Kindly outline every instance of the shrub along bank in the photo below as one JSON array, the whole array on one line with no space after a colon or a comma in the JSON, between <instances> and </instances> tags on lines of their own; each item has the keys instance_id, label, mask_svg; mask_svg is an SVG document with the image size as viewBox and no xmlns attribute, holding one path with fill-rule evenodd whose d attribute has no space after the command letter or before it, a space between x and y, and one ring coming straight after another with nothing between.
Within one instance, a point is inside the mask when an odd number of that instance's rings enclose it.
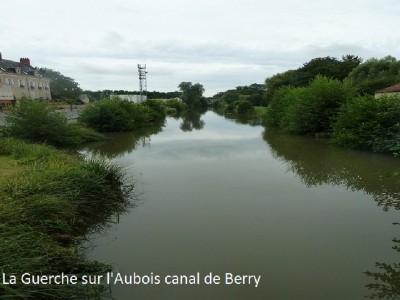
<instances>
[{"instance_id":1,"label":"shrub along bank","mask_svg":"<svg viewBox=\"0 0 400 300\"><path fill-rule=\"evenodd\" d=\"M166 116L165 107L161 101L149 100L139 104L116 98L112 98L95 102L84 109L79 117L79 123L102 132L108 132L131 131L135 129L147 126L159 122L163 122Z\"/></svg>"},{"instance_id":2,"label":"shrub along bank","mask_svg":"<svg viewBox=\"0 0 400 300\"><path fill-rule=\"evenodd\" d=\"M7 138L0 138L0 158L6 159L9 165L14 162L17 166L10 177L3 173L0 183L0 269L2 273L19 277L24 273L35 275L43 275L74 274L78 276L94 274L101 274L110 269L109 265L87 259L80 243L88 233L105 225L112 214L123 211L128 205L128 195L133 187L125 184L124 174L120 168L100 160L84 160L79 156L63 152L49 146L28 144L19 140ZM15 285L0 284L0 298L19 299L93 299L104 293L105 287L100 285L25 285L19 282Z\"/></svg>"},{"instance_id":3,"label":"shrub along bank","mask_svg":"<svg viewBox=\"0 0 400 300\"><path fill-rule=\"evenodd\" d=\"M400 97L387 96L375 99L371 96L361 96L353 99L342 106L336 119L333 125L333 132L332 137L334 142L340 145L351 148L359 149L372 150L376 152L384 152L400 154Z\"/></svg>"},{"instance_id":4,"label":"shrub along bank","mask_svg":"<svg viewBox=\"0 0 400 300\"><path fill-rule=\"evenodd\" d=\"M79 144L86 142L97 141L103 138L102 135L90 129L74 124L68 124L67 119L64 115L56 112L43 101L25 99L20 101L14 109L10 112L6 118L6 125L3 131L5 136L10 136L32 142L46 143L58 147L66 147Z\"/></svg>"},{"instance_id":5,"label":"shrub along bank","mask_svg":"<svg viewBox=\"0 0 400 300\"><path fill-rule=\"evenodd\" d=\"M318 76L306 87L283 87L275 92L269 104L265 118L266 125L280 128L283 132L299 134L304 134L329 137L332 142L347 147L355 149L361 149L392 153L396 155L400 153L400 98L395 96L376 99L371 96L357 96L355 90L349 83Z\"/></svg>"}]
</instances>

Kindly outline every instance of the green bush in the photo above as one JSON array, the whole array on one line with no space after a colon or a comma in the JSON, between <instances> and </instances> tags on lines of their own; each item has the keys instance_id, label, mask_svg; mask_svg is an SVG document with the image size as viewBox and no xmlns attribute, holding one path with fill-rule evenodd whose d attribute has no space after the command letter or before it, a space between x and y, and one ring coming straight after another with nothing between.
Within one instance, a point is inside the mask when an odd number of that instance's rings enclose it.
<instances>
[{"instance_id":1,"label":"green bush","mask_svg":"<svg viewBox=\"0 0 400 300\"><path fill-rule=\"evenodd\" d=\"M294 133L308 133L310 124L310 122L314 122L309 118L314 118L313 113L308 101L309 97L309 91L305 88L300 87L298 88L292 88L285 96L283 101L287 107L282 111L282 115L279 123L279 127L285 132ZM302 114L298 114L301 110Z\"/></svg>"},{"instance_id":2,"label":"green bush","mask_svg":"<svg viewBox=\"0 0 400 300\"><path fill-rule=\"evenodd\" d=\"M166 116L166 107L163 101L157 100L147 100L141 104L150 108L149 115L149 121L152 122L157 122L164 119Z\"/></svg>"},{"instance_id":3,"label":"green bush","mask_svg":"<svg viewBox=\"0 0 400 300\"><path fill-rule=\"evenodd\" d=\"M21 100L18 105L14 108L6 118L7 125L4 131L6 135L26 140L32 142L46 143L58 147L64 147L79 144L84 142L101 140L102 135L83 127L76 125L68 124L65 116L56 112L51 108L46 107L45 102L33 100Z\"/></svg>"},{"instance_id":4,"label":"green bush","mask_svg":"<svg viewBox=\"0 0 400 300\"><path fill-rule=\"evenodd\" d=\"M237 108L237 113L242 114L244 114L252 112L254 110L254 106L253 105L250 101L246 100L240 100L238 104L236 110Z\"/></svg>"},{"instance_id":5,"label":"green bush","mask_svg":"<svg viewBox=\"0 0 400 300\"><path fill-rule=\"evenodd\" d=\"M400 101L399 97L383 97L376 99L371 96L361 96L353 99L344 105L339 112L336 122L333 127L333 141L338 144L347 147L357 149L365 149L380 152L400 153Z\"/></svg>"},{"instance_id":6,"label":"green bush","mask_svg":"<svg viewBox=\"0 0 400 300\"><path fill-rule=\"evenodd\" d=\"M112 132L129 131L146 126L154 122L164 120L165 116L164 107L158 102L150 100L140 104L138 104L117 98L112 98L95 102L91 105L87 106L82 112L79 117L79 122L84 125L95 129L102 132Z\"/></svg>"},{"instance_id":7,"label":"green bush","mask_svg":"<svg viewBox=\"0 0 400 300\"><path fill-rule=\"evenodd\" d=\"M129 102L121 100L120 101L114 100L101 100L91 105L86 107L82 112L79 117L79 122L87 126L103 132L112 131L126 131L134 129L133 121L129 117L129 111L125 109L130 107Z\"/></svg>"},{"instance_id":8,"label":"green bush","mask_svg":"<svg viewBox=\"0 0 400 300\"><path fill-rule=\"evenodd\" d=\"M293 133L303 133L307 134L328 133L332 130L332 124L334 121L341 105L349 100L352 96L352 90L338 80L329 79L318 75L303 92L299 100L295 101L295 105L291 107L287 113L288 117L291 121L290 126L284 128L285 131Z\"/></svg>"},{"instance_id":9,"label":"green bush","mask_svg":"<svg viewBox=\"0 0 400 300\"><path fill-rule=\"evenodd\" d=\"M273 97L268 106L265 120L266 124L273 127L279 127L282 119L286 113L288 107L295 101L296 97L292 97L296 90L292 87L282 87L275 92Z\"/></svg>"},{"instance_id":10,"label":"green bush","mask_svg":"<svg viewBox=\"0 0 400 300\"><path fill-rule=\"evenodd\" d=\"M267 120L267 124L274 126L278 126L284 131L289 133L312 134L330 133L332 129L332 124L334 121L341 105L349 100L353 96L353 91L348 85L344 84L338 80L329 79L322 76L317 76L308 87L297 88L289 87L282 88L275 93L268 107Z\"/></svg>"},{"instance_id":11,"label":"green bush","mask_svg":"<svg viewBox=\"0 0 400 300\"><path fill-rule=\"evenodd\" d=\"M165 105L167 108L174 109L177 114L179 114L183 112L186 108L187 105L186 105L182 102L176 99L165 100Z\"/></svg>"}]
</instances>

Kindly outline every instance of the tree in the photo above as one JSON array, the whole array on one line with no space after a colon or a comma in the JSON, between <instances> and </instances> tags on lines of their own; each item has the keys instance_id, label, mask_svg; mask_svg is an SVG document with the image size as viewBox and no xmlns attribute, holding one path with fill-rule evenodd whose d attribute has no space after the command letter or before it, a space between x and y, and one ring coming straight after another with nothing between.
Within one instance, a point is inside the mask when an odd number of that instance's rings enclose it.
<instances>
[{"instance_id":1,"label":"tree","mask_svg":"<svg viewBox=\"0 0 400 300\"><path fill-rule=\"evenodd\" d=\"M197 83L193 85L191 82L181 82L178 87L180 89L181 93L180 97L184 103L185 103L190 107L192 108L197 107L203 107L207 105L207 103L204 97L203 98L203 94L205 90L203 86L201 84Z\"/></svg>"},{"instance_id":2,"label":"tree","mask_svg":"<svg viewBox=\"0 0 400 300\"><path fill-rule=\"evenodd\" d=\"M269 125L277 125L284 131L289 133L306 134L326 134L331 132L331 125L337 114L341 105L349 100L353 95L353 90L347 85L338 80L331 79L321 76L317 76L308 87L285 87L278 90L274 95L272 100L269 105L268 110Z\"/></svg>"},{"instance_id":3,"label":"tree","mask_svg":"<svg viewBox=\"0 0 400 300\"><path fill-rule=\"evenodd\" d=\"M266 87L266 99L268 103L272 100L274 93L280 88L284 86L305 87L311 83L313 79L320 75L325 77L342 81L348 76L351 71L359 65L363 61L360 57L348 54L348 55L343 56L341 60L329 56L325 57L315 58L306 63L301 67L295 70L289 70L283 73L277 74L266 79L265 83Z\"/></svg>"},{"instance_id":4,"label":"tree","mask_svg":"<svg viewBox=\"0 0 400 300\"><path fill-rule=\"evenodd\" d=\"M59 72L51 69L45 68L40 68L39 70L41 74L45 77L50 79L51 83L51 91L52 99L55 100L73 99L77 99L82 92L82 90L77 82L73 79L69 77L63 75Z\"/></svg>"},{"instance_id":5,"label":"tree","mask_svg":"<svg viewBox=\"0 0 400 300\"><path fill-rule=\"evenodd\" d=\"M350 73L346 79L349 83L356 87L361 93L371 94L372 95L375 91L400 82L400 62L395 58L391 56L387 56L381 59L372 58L359 65L355 68Z\"/></svg>"},{"instance_id":6,"label":"tree","mask_svg":"<svg viewBox=\"0 0 400 300\"><path fill-rule=\"evenodd\" d=\"M240 114L245 114L250 112L254 110L253 104L249 101L247 100L242 100L238 103L237 108L237 112Z\"/></svg>"}]
</instances>

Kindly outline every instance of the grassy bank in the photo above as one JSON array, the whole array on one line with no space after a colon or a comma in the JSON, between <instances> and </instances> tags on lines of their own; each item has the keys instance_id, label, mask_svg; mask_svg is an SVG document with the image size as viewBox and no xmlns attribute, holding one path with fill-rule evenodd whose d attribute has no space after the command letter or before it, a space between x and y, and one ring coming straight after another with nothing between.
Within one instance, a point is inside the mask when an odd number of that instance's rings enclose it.
<instances>
[{"instance_id":1,"label":"grassy bank","mask_svg":"<svg viewBox=\"0 0 400 300\"><path fill-rule=\"evenodd\" d=\"M7 178L8 176L12 176L13 174L17 173L17 171L21 169L16 160L8 156L0 156L0 167L1 165L0 172L0 182L1 182Z\"/></svg>"},{"instance_id":2,"label":"grassy bank","mask_svg":"<svg viewBox=\"0 0 400 300\"><path fill-rule=\"evenodd\" d=\"M89 260L85 256L81 243L87 234L104 226L112 215L125 210L128 204L127 198L132 186L125 184L124 174L120 168L99 160L85 160L75 154L66 153L49 146L29 144L13 139L0 138L0 163L4 166L0 173L0 251L0 269L2 273L13 274L18 277L27 272L33 275L73 274L78 276L103 273L111 268L109 265ZM105 290L105 286L81 285L26 285L19 283L15 285L0 284L0 299L62 299L66 298L83 299L91 299L99 297Z\"/></svg>"}]
</instances>

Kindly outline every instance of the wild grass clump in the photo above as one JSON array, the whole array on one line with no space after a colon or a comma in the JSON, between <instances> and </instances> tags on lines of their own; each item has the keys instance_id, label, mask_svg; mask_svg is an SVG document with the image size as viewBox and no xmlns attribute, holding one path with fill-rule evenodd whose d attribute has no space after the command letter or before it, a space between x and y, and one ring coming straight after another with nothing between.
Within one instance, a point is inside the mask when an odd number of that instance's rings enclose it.
<instances>
[{"instance_id":1,"label":"wild grass clump","mask_svg":"<svg viewBox=\"0 0 400 300\"><path fill-rule=\"evenodd\" d=\"M3 135L17 138L36 143L44 143L59 147L66 147L92 141L97 141L103 138L102 135L91 130L75 124L68 124L67 118L63 115L46 106L45 102L37 100L20 100L17 106L10 112L6 118L7 125L3 130Z\"/></svg>"},{"instance_id":2,"label":"wild grass clump","mask_svg":"<svg viewBox=\"0 0 400 300\"><path fill-rule=\"evenodd\" d=\"M88 260L79 244L88 233L106 225L110 217L115 213L124 211L129 204L128 197L132 189L133 184L127 184L123 170L117 166L98 159L83 160L80 156L66 153L47 146L28 144L15 139L1 138L0 143L0 153L11 155L22 166L22 171L0 182L0 268L4 273L20 275L24 273L54 275L62 273L79 275L86 274L101 274L112 268L108 265ZM19 284L10 286L0 285L0 295L14 299L29 299L95 298L104 290L104 286L58 286L52 285L32 286Z\"/></svg>"},{"instance_id":3,"label":"wild grass clump","mask_svg":"<svg viewBox=\"0 0 400 300\"><path fill-rule=\"evenodd\" d=\"M156 122L163 122L166 116L164 106L157 101L149 100L139 104L120 99L121 98L111 98L95 102L84 109L79 117L79 123L102 132L114 132L131 131L135 129L150 125Z\"/></svg>"}]
</instances>

